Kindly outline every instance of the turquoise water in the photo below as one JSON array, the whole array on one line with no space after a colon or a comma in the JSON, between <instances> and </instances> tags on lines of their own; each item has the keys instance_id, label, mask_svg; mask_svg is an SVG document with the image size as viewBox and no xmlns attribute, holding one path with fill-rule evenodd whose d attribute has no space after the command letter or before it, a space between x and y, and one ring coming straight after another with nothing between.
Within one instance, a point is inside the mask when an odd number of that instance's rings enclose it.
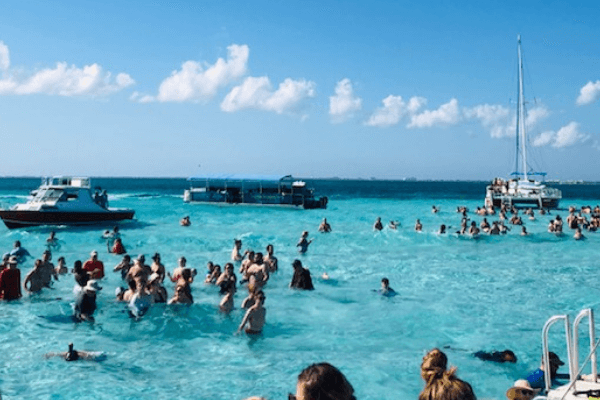
<instances>
[{"instance_id":1,"label":"turquoise water","mask_svg":"<svg viewBox=\"0 0 600 400\"><path fill-rule=\"evenodd\" d=\"M0 389L3 399L40 398L56 399L85 398L117 399L159 398L241 399L254 394L277 400L294 391L297 374L311 362L328 361L341 369L356 389L358 399L415 399L423 385L419 373L421 358L432 347L452 346L447 352L451 364L458 367L458 376L471 383L479 399L503 399L512 382L539 365L542 325L552 314L575 314L584 307L596 308L600 300L600 286L597 282L599 233L587 233L587 241L575 242L570 231L560 238L545 232L550 216L538 216L536 221L524 220L532 236L519 237L520 227L501 237L484 236L477 240L435 234L441 222L458 230L460 215L455 212L457 204L474 209L483 202L483 184L445 184L428 191L426 185L355 182L314 183L321 193L331 197L328 210L304 211L254 207L223 207L184 204L181 196L185 181L166 181L154 186L134 180L108 186L111 206L135 208L136 222L122 224L123 242L131 255L160 253L167 269L172 270L181 255L203 275L207 261L228 263L234 237L243 239L244 247L263 251L272 242L281 268L266 285L267 324L262 336L255 338L234 334L244 314L239 307L245 291L236 293L236 308L228 317L218 312L218 289L196 282L192 285L195 302L191 307L156 306L139 322L132 321L114 299L114 289L122 284L119 274L108 272L99 295L95 324L70 322L73 281L71 274L60 279L51 290L12 303L0 303ZM70 267L76 259L85 260L96 249L109 272L121 258L106 253L106 244L99 239L105 228L57 228L57 237L64 242L52 259L64 256ZM50 228L8 231L0 226L0 251L8 251L17 239L37 258L41 256ZM71 340L77 349L106 351L106 361L67 363L58 358L45 360L44 353L64 350ZM316 290L308 293L289 290L293 259L298 258L311 270ZM25 200L27 191L35 188L39 181L0 182L0 202L7 205ZM477 360L466 351L489 350L511 348L520 359L515 365L498 365ZM596 204L600 198L599 187L573 186L562 206ZM371 227L376 218L401 220L402 228L374 233ZM388 277L398 296L384 299L371 291L380 287L381 277ZM306 255L298 256L295 245L304 229L315 239ZM554 350L564 359L567 355L561 331L550 335ZM316 230L323 216L331 223L334 232L320 235ZM183 215L191 215L192 227L182 228L177 222ZM421 219L425 232L417 233L412 230L416 217ZM33 265L32 258L21 268L23 277ZM436 215L429 212L434 203L442 208ZM332 279L328 282L317 278L326 271ZM170 296L174 290L171 284L166 284ZM470 218L479 222L481 218L471 214Z\"/></svg>"}]
</instances>

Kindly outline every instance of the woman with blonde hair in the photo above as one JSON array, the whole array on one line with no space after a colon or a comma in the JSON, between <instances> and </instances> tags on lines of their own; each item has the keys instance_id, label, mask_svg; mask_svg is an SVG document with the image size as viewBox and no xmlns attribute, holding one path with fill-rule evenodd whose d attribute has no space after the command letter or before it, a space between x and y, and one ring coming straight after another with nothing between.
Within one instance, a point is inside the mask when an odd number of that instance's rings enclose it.
<instances>
[{"instance_id":1,"label":"woman with blonde hair","mask_svg":"<svg viewBox=\"0 0 600 400\"><path fill-rule=\"evenodd\" d=\"M469 383L461 380L455 376L456 370L456 366L447 371L447 356L441 350L434 348L424 356L421 366L421 375L425 382L425 386L419 396L419 400L477 400Z\"/></svg>"}]
</instances>

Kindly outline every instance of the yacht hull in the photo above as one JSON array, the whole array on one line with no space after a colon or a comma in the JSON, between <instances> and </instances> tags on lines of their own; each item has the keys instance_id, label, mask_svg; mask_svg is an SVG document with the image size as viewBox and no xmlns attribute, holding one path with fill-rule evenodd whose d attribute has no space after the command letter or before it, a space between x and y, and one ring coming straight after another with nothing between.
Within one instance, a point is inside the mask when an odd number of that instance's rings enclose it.
<instances>
[{"instance_id":1,"label":"yacht hull","mask_svg":"<svg viewBox=\"0 0 600 400\"><path fill-rule=\"evenodd\" d=\"M134 210L119 210L99 212L78 212L44 211L10 210L0 210L0 217L9 229L46 225L91 225L132 219L134 215Z\"/></svg>"}]
</instances>

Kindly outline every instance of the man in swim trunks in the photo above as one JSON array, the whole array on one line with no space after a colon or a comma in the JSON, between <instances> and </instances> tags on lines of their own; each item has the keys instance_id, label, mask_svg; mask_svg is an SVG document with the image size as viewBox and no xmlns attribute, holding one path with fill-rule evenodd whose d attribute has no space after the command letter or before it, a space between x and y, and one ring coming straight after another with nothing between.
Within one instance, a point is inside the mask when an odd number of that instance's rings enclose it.
<instances>
[{"instance_id":1,"label":"man in swim trunks","mask_svg":"<svg viewBox=\"0 0 600 400\"><path fill-rule=\"evenodd\" d=\"M256 289L262 289L266 283L269 279L269 273L266 265L263 261L263 257L262 253L256 253L255 256L254 263L247 270L245 275L245 279L248 279L249 287L251 286Z\"/></svg>"},{"instance_id":2,"label":"man in swim trunks","mask_svg":"<svg viewBox=\"0 0 600 400\"><path fill-rule=\"evenodd\" d=\"M262 291L258 291L256 295L256 302L253 306L249 308L244 317L237 331L240 332L248 325L245 331L248 334L259 334L261 333L265 323L266 311L264 307L264 303L266 298Z\"/></svg>"},{"instance_id":3,"label":"man in swim trunks","mask_svg":"<svg viewBox=\"0 0 600 400\"><path fill-rule=\"evenodd\" d=\"M41 291L44 286L43 278L42 263L41 259L37 259L34 264L33 268L27 275L23 283L23 286L26 291L30 293L37 293ZM27 286L29 282L29 287Z\"/></svg>"},{"instance_id":4,"label":"man in swim trunks","mask_svg":"<svg viewBox=\"0 0 600 400\"><path fill-rule=\"evenodd\" d=\"M140 280L143 279L144 283L146 283L151 272L150 266L145 265L145 256L141 254L138 257L128 272L126 280L132 279L136 280L136 283L140 284Z\"/></svg>"},{"instance_id":5,"label":"man in swim trunks","mask_svg":"<svg viewBox=\"0 0 600 400\"><path fill-rule=\"evenodd\" d=\"M278 267L278 259L273 255L274 251L274 248L272 244L268 244L266 248L267 253L264 258L264 262L267 266L267 268L269 272L273 272L277 271Z\"/></svg>"},{"instance_id":6,"label":"man in swim trunks","mask_svg":"<svg viewBox=\"0 0 600 400\"><path fill-rule=\"evenodd\" d=\"M98 252L95 250L91 252L91 258L83 264L83 270L87 271L92 279L100 279L104 277L104 266L102 262L98 260Z\"/></svg>"},{"instance_id":7,"label":"man in swim trunks","mask_svg":"<svg viewBox=\"0 0 600 400\"><path fill-rule=\"evenodd\" d=\"M43 254L40 267L40 272L43 286L47 287L51 287L52 281L53 276L55 280L58 280L58 275L56 272L54 264L50 261L52 257L50 251L46 250Z\"/></svg>"},{"instance_id":8,"label":"man in swim trunks","mask_svg":"<svg viewBox=\"0 0 600 400\"><path fill-rule=\"evenodd\" d=\"M17 260L18 260L16 256L10 256L8 262L8 268L6 268L0 272L0 299L5 300L13 300L18 299L22 297L21 290L20 275L20 271L17 267Z\"/></svg>"}]
</instances>

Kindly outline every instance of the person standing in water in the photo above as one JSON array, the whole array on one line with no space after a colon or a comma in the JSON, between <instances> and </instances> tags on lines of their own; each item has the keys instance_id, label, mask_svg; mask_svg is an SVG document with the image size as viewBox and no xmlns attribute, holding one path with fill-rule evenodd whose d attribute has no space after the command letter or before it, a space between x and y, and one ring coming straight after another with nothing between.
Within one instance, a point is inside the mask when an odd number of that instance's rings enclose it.
<instances>
[{"instance_id":1,"label":"person standing in water","mask_svg":"<svg viewBox=\"0 0 600 400\"><path fill-rule=\"evenodd\" d=\"M266 313L266 309L264 308L264 304L266 297L262 291L258 291L256 294L256 301L254 305L248 309L238 329L238 333L245 329L246 334L259 334L261 333L265 323Z\"/></svg>"},{"instance_id":2,"label":"person standing in water","mask_svg":"<svg viewBox=\"0 0 600 400\"><path fill-rule=\"evenodd\" d=\"M299 247L299 253L303 254L307 252L308 248L308 246L312 243L313 239L309 240L307 239L309 234L308 231L303 231L302 235L299 241L295 247Z\"/></svg>"}]
</instances>

